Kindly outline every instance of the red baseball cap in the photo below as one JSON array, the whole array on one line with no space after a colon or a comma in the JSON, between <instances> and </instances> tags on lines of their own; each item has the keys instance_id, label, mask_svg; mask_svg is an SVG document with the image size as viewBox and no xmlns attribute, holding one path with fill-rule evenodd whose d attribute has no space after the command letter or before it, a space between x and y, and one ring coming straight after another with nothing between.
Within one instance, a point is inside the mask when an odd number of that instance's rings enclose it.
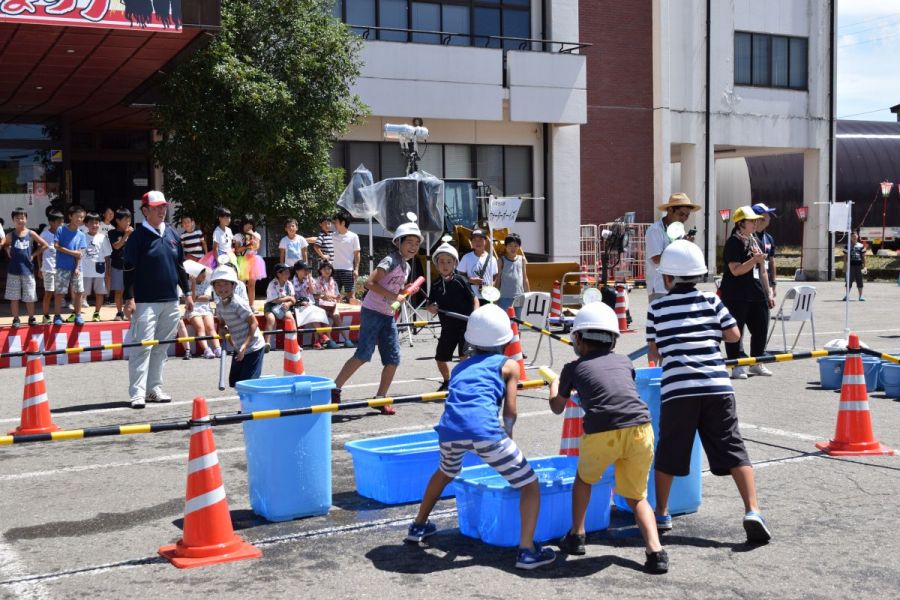
<instances>
[{"instance_id":1,"label":"red baseball cap","mask_svg":"<svg viewBox=\"0 0 900 600\"><path fill-rule=\"evenodd\" d=\"M141 205L143 207L153 207L167 205L168 203L163 193L159 191L154 190L146 193L142 196Z\"/></svg>"}]
</instances>

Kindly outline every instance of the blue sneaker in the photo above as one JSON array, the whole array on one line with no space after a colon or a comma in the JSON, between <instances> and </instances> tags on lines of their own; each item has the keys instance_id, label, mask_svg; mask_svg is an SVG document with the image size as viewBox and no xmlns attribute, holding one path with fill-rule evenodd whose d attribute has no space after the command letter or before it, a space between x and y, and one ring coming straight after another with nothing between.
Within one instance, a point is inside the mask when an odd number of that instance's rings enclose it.
<instances>
[{"instance_id":1,"label":"blue sneaker","mask_svg":"<svg viewBox=\"0 0 900 600\"><path fill-rule=\"evenodd\" d=\"M743 519L743 524L747 537L748 543L755 544L765 544L772 538L771 534L766 525L765 521L760 513L753 511L746 513Z\"/></svg>"},{"instance_id":2,"label":"blue sneaker","mask_svg":"<svg viewBox=\"0 0 900 600\"><path fill-rule=\"evenodd\" d=\"M411 543L421 543L423 540L437 532L436 525L427 520L425 524L418 524L414 522L409 526L407 535L404 541Z\"/></svg>"},{"instance_id":3,"label":"blue sneaker","mask_svg":"<svg viewBox=\"0 0 900 600\"><path fill-rule=\"evenodd\" d=\"M62 319L61 315L55 315L54 319L53 320L53 325L56 326L61 326L64 324L64 320Z\"/></svg>"},{"instance_id":4,"label":"blue sneaker","mask_svg":"<svg viewBox=\"0 0 900 600\"><path fill-rule=\"evenodd\" d=\"M517 559L515 567L520 569L531 570L544 565L554 562L556 558L556 554L552 549L535 544L533 549L526 549L520 548L518 552Z\"/></svg>"},{"instance_id":5,"label":"blue sneaker","mask_svg":"<svg viewBox=\"0 0 900 600\"><path fill-rule=\"evenodd\" d=\"M84 324L84 320L81 314L75 316L74 323L77 326L83 326Z\"/></svg>"},{"instance_id":6,"label":"blue sneaker","mask_svg":"<svg viewBox=\"0 0 900 600\"><path fill-rule=\"evenodd\" d=\"M657 530L660 532L667 532L673 530L672 516L667 514L662 516L656 516L656 520Z\"/></svg>"}]
</instances>

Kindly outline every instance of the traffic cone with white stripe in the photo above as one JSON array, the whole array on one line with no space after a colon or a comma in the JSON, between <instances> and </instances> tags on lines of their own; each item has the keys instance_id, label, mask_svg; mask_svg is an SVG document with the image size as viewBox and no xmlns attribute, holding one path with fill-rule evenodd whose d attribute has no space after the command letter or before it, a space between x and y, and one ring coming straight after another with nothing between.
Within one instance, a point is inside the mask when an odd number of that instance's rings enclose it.
<instances>
[{"instance_id":1,"label":"traffic cone with white stripe","mask_svg":"<svg viewBox=\"0 0 900 600\"><path fill-rule=\"evenodd\" d=\"M507 308L507 313L510 319L512 332L513 336L510 342L505 346L504 354L509 358L517 361L519 368L519 379L524 382L528 379L525 367L523 351L520 339L520 333L515 319L515 311L511 306Z\"/></svg>"},{"instance_id":2,"label":"traffic cone with white stripe","mask_svg":"<svg viewBox=\"0 0 900 600\"><path fill-rule=\"evenodd\" d=\"M627 321L627 310L625 292L625 285L621 283L616 283L616 295L615 310L618 320L619 333L632 333L636 331L633 329L629 329Z\"/></svg>"},{"instance_id":3,"label":"traffic cone with white stripe","mask_svg":"<svg viewBox=\"0 0 900 600\"><path fill-rule=\"evenodd\" d=\"M577 395L573 394L567 402L564 412L564 421L561 435L560 446L560 455L578 456L580 451L580 443L583 432L583 423L584 411L578 402Z\"/></svg>"},{"instance_id":4,"label":"traffic cone with white stripe","mask_svg":"<svg viewBox=\"0 0 900 600\"><path fill-rule=\"evenodd\" d=\"M865 455L894 455L895 451L882 445L874 436L866 388L863 363L859 352L860 346L858 335L851 332L848 341L848 353L845 360L835 437L827 442L819 442L815 444L817 448L832 456Z\"/></svg>"},{"instance_id":5,"label":"traffic cone with white stripe","mask_svg":"<svg viewBox=\"0 0 900 600\"><path fill-rule=\"evenodd\" d=\"M556 319L558 323L562 317L562 309L561 286L558 280L554 282L551 297L551 304L549 316L550 320Z\"/></svg>"},{"instance_id":6,"label":"traffic cone with white stripe","mask_svg":"<svg viewBox=\"0 0 900 600\"><path fill-rule=\"evenodd\" d=\"M178 568L190 568L240 560L261 557L262 552L235 534L233 528L212 431L205 399L198 397L193 400L192 420L183 531L183 537L175 544L161 547L158 552Z\"/></svg>"},{"instance_id":7,"label":"traffic cone with white stripe","mask_svg":"<svg viewBox=\"0 0 900 600\"><path fill-rule=\"evenodd\" d=\"M26 374L21 413L20 424L15 430L9 431L8 435L40 434L53 432L61 430L52 420L42 366L42 358L38 341L33 338L28 341L27 352Z\"/></svg>"},{"instance_id":8,"label":"traffic cone with white stripe","mask_svg":"<svg viewBox=\"0 0 900 600\"><path fill-rule=\"evenodd\" d=\"M303 375L305 370L302 358L302 350L299 343L296 326L292 318L286 316L284 327L285 331L284 335L283 372L285 376L298 375Z\"/></svg>"}]
</instances>

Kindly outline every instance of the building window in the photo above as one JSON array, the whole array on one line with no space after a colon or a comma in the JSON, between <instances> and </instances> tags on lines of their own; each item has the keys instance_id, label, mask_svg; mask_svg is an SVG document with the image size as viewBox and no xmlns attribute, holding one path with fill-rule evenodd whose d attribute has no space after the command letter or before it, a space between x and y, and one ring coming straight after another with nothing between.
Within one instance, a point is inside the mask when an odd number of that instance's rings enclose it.
<instances>
[{"instance_id":1,"label":"building window","mask_svg":"<svg viewBox=\"0 0 900 600\"><path fill-rule=\"evenodd\" d=\"M443 179L478 179L491 187L491 193L497 196L533 196L533 148L529 146L446 144L429 143L420 145L420 169ZM395 142L340 141L334 145L331 154L331 166L344 169L346 183L354 170L362 164L371 171L375 181L405 175L406 161ZM518 217L518 221L534 221L534 204L530 197L523 200Z\"/></svg>"},{"instance_id":2,"label":"building window","mask_svg":"<svg viewBox=\"0 0 900 600\"><path fill-rule=\"evenodd\" d=\"M734 84L741 85L806 90L808 85L808 38L803 38L744 32L736 32L734 40Z\"/></svg>"},{"instance_id":3,"label":"building window","mask_svg":"<svg viewBox=\"0 0 900 600\"><path fill-rule=\"evenodd\" d=\"M334 0L332 11L333 16L348 24L354 32L372 40L458 45L500 48L501 41L490 36L518 38L531 38L531 0ZM502 46L506 49L527 49L529 45L521 40L504 40ZM391 28L424 32L440 31L450 35L440 35L433 33L417 33L409 31L374 30L367 27Z\"/></svg>"}]
</instances>

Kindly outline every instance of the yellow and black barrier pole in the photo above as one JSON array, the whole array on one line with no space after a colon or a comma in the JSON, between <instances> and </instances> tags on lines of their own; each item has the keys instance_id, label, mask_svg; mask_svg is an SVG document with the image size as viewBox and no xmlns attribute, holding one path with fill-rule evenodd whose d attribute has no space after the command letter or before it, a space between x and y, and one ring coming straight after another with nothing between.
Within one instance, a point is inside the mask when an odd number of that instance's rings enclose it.
<instances>
[{"instance_id":1,"label":"yellow and black barrier pole","mask_svg":"<svg viewBox=\"0 0 900 600\"><path fill-rule=\"evenodd\" d=\"M572 342L570 339L562 336L523 320L515 317L513 319L517 324L537 332L541 333L541 334L556 340L571 346Z\"/></svg>"},{"instance_id":2,"label":"yellow and black barrier pole","mask_svg":"<svg viewBox=\"0 0 900 600\"><path fill-rule=\"evenodd\" d=\"M345 411L363 408L377 408L388 405L397 404L425 403L445 400L449 392L432 392L423 394L381 398L321 405L289 409L279 409L241 413L211 415L208 423L214 426L234 424L254 420L261 420L293 416ZM81 429L63 430L50 433L0 436L0 446L5 446L41 442L74 440L101 437L156 433L189 429L194 423L188 420L135 424L103 426ZM547 382L541 379L519 382L518 389L532 389L546 386Z\"/></svg>"},{"instance_id":3,"label":"yellow and black barrier pole","mask_svg":"<svg viewBox=\"0 0 900 600\"><path fill-rule=\"evenodd\" d=\"M778 354L755 357L750 357L725 360L725 365L729 367L739 367L770 363L787 362L795 360L815 358L848 354L848 349L839 349L835 350L819 350L807 352Z\"/></svg>"},{"instance_id":4,"label":"yellow and black barrier pole","mask_svg":"<svg viewBox=\"0 0 900 600\"><path fill-rule=\"evenodd\" d=\"M882 360L894 363L900 363L900 356L896 356L886 353L881 353L877 351L866 348L860 348L860 352L867 355L876 357Z\"/></svg>"}]
</instances>

